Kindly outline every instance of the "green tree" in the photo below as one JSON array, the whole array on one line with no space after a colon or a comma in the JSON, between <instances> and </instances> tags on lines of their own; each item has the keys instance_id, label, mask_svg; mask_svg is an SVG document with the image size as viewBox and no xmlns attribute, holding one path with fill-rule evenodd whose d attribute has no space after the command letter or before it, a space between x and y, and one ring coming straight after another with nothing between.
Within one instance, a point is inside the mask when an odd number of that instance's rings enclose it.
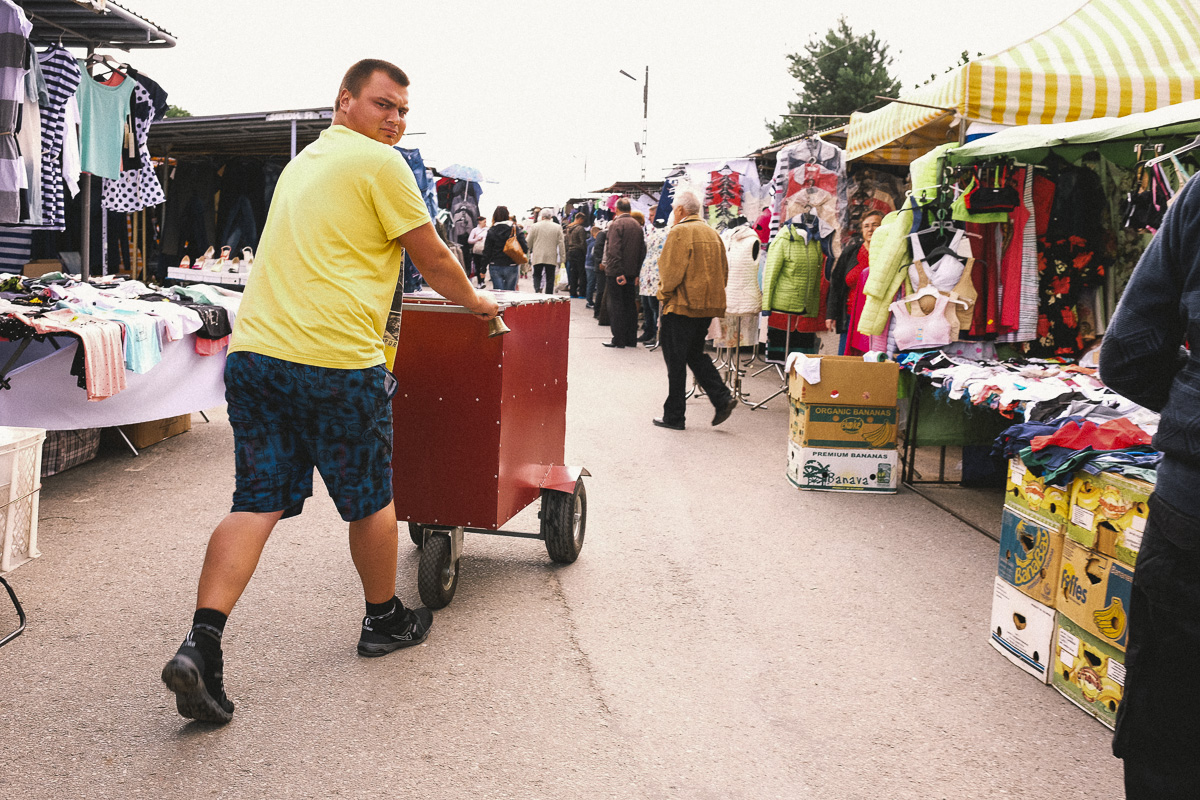
<instances>
[{"instance_id":1,"label":"green tree","mask_svg":"<svg viewBox=\"0 0 1200 800\"><path fill-rule=\"evenodd\" d=\"M173 118L192 117L191 113L181 107L174 105L169 105L165 117L168 118Z\"/></svg>"},{"instance_id":2,"label":"green tree","mask_svg":"<svg viewBox=\"0 0 1200 800\"><path fill-rule=\"evenodd\" d=\"M864 35L855 35L843 16L824 36L809 42L803 52L788 55L790 75L800 82L797 100L788 103L788 114L846 114L882 104L875 96L893 96L900 90L900 81L889 72L893 61L885 44L872 31ZM778 123L767 122L768 133L777 141L804 133L809 127L809 119L797 117L782 117ZM812 120L817 127L823 122L836 123L836 120Z\"/></svg>"}]
</instances>

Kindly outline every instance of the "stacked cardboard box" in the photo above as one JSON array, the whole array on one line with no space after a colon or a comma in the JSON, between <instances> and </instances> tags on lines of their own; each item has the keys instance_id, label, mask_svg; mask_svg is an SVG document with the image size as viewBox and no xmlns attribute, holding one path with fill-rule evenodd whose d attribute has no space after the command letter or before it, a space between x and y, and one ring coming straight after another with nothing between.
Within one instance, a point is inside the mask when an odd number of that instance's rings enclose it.
<instances>
[{"instance_id":1,"label":"stacked cardboard box","mask_svg":"<svg viewBox=\"0 0 1200 800\"><path fill-rule=\"evenodd\" d=\"M791 483L801 489L828 491L895 492L898 485L898 457L896 448L898 364L891 362L866 362L858 357L827 356L820 358L820 379L814 383L802 374L792 373L789 382L790 415L787 476Z\"/></svg>"},{"instance_id":2,"label":"stacked cardboard box","mask_svg":"<svg viewBox=\"0 0 1200 800\"><path fill-rule=\"evenodd\" d=\"M1015 459L1010 465L990 628L993 646L1013 663L1051 685L1068 699L1112 728L1124 687L1124 655L1128 634L1128 612L1132 590L1133 567L1145 525L1147 500L1154 486L1118 475L1078 473L1067 491L1046 486Z\"/></svg>"}]
</instances>

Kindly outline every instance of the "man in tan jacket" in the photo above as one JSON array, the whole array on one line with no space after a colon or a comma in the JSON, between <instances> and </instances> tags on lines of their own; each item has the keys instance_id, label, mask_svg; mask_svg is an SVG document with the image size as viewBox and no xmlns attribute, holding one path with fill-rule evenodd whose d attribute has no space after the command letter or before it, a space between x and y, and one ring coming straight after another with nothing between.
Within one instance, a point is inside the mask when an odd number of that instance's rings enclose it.
<instances>
[{"instance_id":1,"label":"man in tan jacket","mask_svg":"<svg viewBox=\"0 0 1200 800\"><path fill-rule=\"evenodd\" d=\"M724 315L726 303L725 288L728 275L728 264L725 247L718 233L700 219L700 199L691 191L682 191L675 197L673 215L675 224L668 235L659 260L661 286L657 294L662 306L659 339L668 373L668 396L663 409L663 416L652 421L657 426L682 431L685 426L687 372L688 368L717 410L711 424L716 426L727 419L738 404L704 349L706 334L712 319Z\"/></svg>"}]
</instances>

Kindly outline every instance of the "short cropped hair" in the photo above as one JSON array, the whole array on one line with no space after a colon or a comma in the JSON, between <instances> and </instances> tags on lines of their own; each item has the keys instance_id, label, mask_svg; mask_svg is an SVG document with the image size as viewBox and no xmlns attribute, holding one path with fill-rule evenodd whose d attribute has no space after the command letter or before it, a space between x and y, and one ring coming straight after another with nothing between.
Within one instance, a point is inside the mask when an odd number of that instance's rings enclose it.
<instances>
[{"instance_id":1,"label":"short cropped hair","mask_svg":"<svg viewBox=\"0 0 1200 800\"><path fill-rule=\"evenodd\" d=\"M684 190L677 193L674 199L673 208L683 208L688 216L699 214L701 207L699 196L694 191L688 190Z\"/></svg>"},{"instance_id":2,"label":"short cropped hair","mask_svg":"<svg viewBox=\"0 0 1200 800\"><path fill-rule=\"evenodd\" d=\"M553 209L549 208L544 208L539 212L538 219L541 220L549 220L553 218Z\"/></svg>"},{"instance_id":3,"label":"short cropped hair","mask_svg":"<svg viewBox=\"0 0 1200 800\"><path fill-rule=\"evenodd\" d=\"M344 88L348 90L353 98L357 98L361 92L363 87L375 72L382 72L395 83L403 87L408 87L410 82L405 72L395 65L387 61L379 59L364 59L357 62L348 69L343 78L338 91L338 98ZM335 108L337 103L335 99Z\"/></svg>"},{"instance_id":4,"label":"short cropped hair","mask_svg":"<svg viewBox=\"0 0 1200 800\"><path fill-rule=\"evenodd\" d=\"M631 205L630 200L626 197L621 197L616 202L616 208L618 212L625 213L629 213L631 210Z\"/></svg>"}]
</instances>

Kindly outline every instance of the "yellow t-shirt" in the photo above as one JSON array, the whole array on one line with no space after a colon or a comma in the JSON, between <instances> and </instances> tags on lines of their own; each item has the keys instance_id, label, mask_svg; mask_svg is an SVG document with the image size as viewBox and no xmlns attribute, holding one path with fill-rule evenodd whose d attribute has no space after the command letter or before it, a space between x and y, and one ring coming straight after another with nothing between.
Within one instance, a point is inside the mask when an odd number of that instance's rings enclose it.
<instances>
[{"instance_id":1,"label":"yellow t-shirt","mask_svg":"<svg viewBox=\"0 0 1200 800\"><path fill-rule=\"evenodd\" d=\"M431 221L410 167L398 151L341 125L333 125L289 163L278 180L249 281L234 326L229 352L248 351L307 365L345 369L362 369L385 363L382 334L402 266L403 252L396 237Z\"/></svg>"}]
</instances>

